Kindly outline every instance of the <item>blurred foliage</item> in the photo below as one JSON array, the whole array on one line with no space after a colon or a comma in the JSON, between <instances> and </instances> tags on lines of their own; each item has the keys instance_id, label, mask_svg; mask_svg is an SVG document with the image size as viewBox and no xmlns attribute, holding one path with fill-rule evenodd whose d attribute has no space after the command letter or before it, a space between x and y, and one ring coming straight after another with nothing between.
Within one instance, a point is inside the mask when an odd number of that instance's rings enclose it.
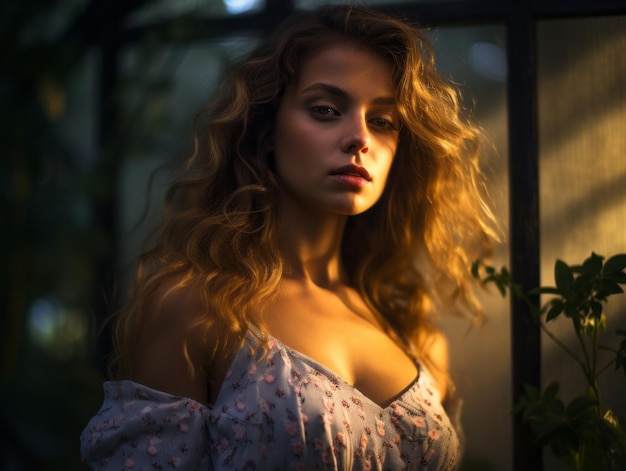
<instances>
[{"instance_id":1,"label":"blurred foliage","mask_svg":"<svg viewBox=\"0 0 626 471\"><path fill-rule=\"evenodd\" d=\"M101 376L92 363L93 345L88 345L88 335L94 332L94 314L90 306L95 297L94 286L99 267L112 253L107 229L100 227L91 207L92 196L84 182L87 171L80 155L57 134L57 127L66 110L67 87L85 56L86 47L62 35L65 28L85 7L85 0L33 0L24 2L3 2L0 12L0 134L2 142L0 210L2 214L1 249L3 259L0 296L2 361L0 375L0 468L8 470L65 470L80 469L77 437L89 414L95 410L99 401Z\"/></svg>"},{"instance_id":2,"label":"blurred foliage","mask_svg":"<svg viewBox=\"0 0 626 471\"><path fill-rule=\"evenodd\" d=\"M110 94L116 122L106 124L107 132L88 150L72 141L90 139L60 131L69 106L68 99L80 73L98 49L97 39L67 33L94 3L97 11L121 9L124 2L90 2L86 0L6 0L0 4L0 136L3 142L0 160L0 213L2 217L0 240L2 267L0 280L0 470L83 470L78 458L79 435L89 418L96 412L102 400L103 360L107 341L95 342L99 325L108 311L106 292L113 277L112 265L116 255L115 212L118 171L122 160L149 150L150 138L168 125L159 106L168 89L171 69L126 78ZM138 45L138 66L145 67L158 61L158 51L170 42L199 32L188 25L189 17L171 19L167 28L147 32ZM130 101L124 91L129 81L143 93ZM97 18L97 28L107 28L106 21ZM91 111L102 117L97 106Z\"/></svg>"},{"instance_id":3,"label":"blurred foliage","mask_svg":"<svg viewBox=\"0 0 626 471\"><path fill-rule=\"evenodd\" d=\"M602 402L598 379L604 373L611 368L626 375L626 329L616 329L617 346L607 346L599 344L599 336L606 329L607 321L603 306L610 296L624 293L622 285L626 284L626 254L618 254L605 261L603 257L593 253L581 265L571 266L560 260L556 261L554 269L555 287L538 287L525 294L519 285L513 282L507 269L503 268L499 271L489 266L482 267L478 261L472 267L473 275L484 283L493 283L504 296L508 289L516 299L524 301L530 308L531 314L544 333L562 349L580 368L585 380L583 391L566 404L559 394L560 383L554 381L542 391L530 385L526 385L514 408L514 413L521 414L524 421L531 427L539 446L549 446L554 454L573 470L582 471L618 471L626 469L626 419L616 414ZM562 342L548 329L547 324L560 318L570 320L578 343L578 350L571 349ZM535 306L530 300L535 295L547 295L551 298L540 307Z\"/></svg>"},{"instance_id":4,"label":"blurred foliage","mask_svg":"<svg viewBox=\"0 0 626 471\"><path fill-rule=\"evenodd\" d=\"M125 160L149 155L160 142L156 138L171 127L171 120L163 108L179 63L164 53L176 44L193 39L215 37L225 33L219 26L207 31L199 15L225 13L224 1L218 0L168 2L163 0L4 0L0 5L0 136L3 144L0 159L0 259L0 307L0 469L11 471L84 469L79 460L79 434L101 404L104 357L109 348L106 332L99 334L100 325L115 304L112 293L118 253L117 215L119 174ZM118 65L122 54L115 48L129 22L123 22L142 5L140 36L121 42L133 50L132 63L121 75L107 75L106 67ZM76 104L76 87L84 87L85 74L97 83L87 85L93 105ZM66 116L77 109L92 116L78 116L80 127ZM114 62L102 67L107 47Z\"/></svg>"},{"instance_id":5,"label":"blurred foliage","mask_svg":"<svg viewBox=\"0 0 626 471\"><path fill-rule=\"evenodd\" d=\"M79 460L79 434L101 404L104 357L109 347L106 331L99 337L99 328L115 301L110 293L115 277L118 177L124 159L150 155L161 134L172 125L163 108L178 63L163 59L165 49L180 41L223 34L221 27L207 32L190 7L199 3L188 1L178 14L158 16L167 3L160 0L5 0L0 3L0 136L3 142L0 158L0 210L1 214L0 253L3 262L0 277L0 469L11 471L84 469ZM157 22L154 26L144 24L140 36L132 41L134 62L125 75L106 77L102 64L104 48L115 48L124 17L141 5L156 11L149 20ZM72 102L88 68L97 82L88 86L92 108ZM68 130L67 113L77 108L93 116L79 116L81 128ZM211 11L225 11L222 0L207 0L202 4ZM120 50L111 51L114 62L120 60ZM92 126L91 136L77 135Z\"/></svg>"}]
</instances>

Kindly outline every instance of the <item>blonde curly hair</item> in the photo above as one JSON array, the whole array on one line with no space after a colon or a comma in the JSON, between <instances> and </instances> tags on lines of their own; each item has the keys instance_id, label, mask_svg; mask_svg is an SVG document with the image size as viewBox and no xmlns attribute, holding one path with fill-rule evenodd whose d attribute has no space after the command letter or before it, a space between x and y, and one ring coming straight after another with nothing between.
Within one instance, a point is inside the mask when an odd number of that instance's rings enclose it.
<instances>
[{"instance_id":1,"label":"blonde curly hair","mask_svg":"<svg viewBox=\"0 0 626 471\"><path fill-rule=\"evenodd\" d=\"M483 139L481 131L467 120L457 90L436 73L433 49L419 28L369 9L343 5L293 15L278 30L228 73L218 96L198 114L196 121L195 149L166 195L166 210L152 249L140 256L136 278L128 300L118 314L114 333L115 349L113 360L118 376L129 375L133 347L151 299L167 280L177 280L164 296L183 288L195 290L208 314L197 321L199 329L219 329L219 341L207 351L206 365L219 349L234 348L251 325L267 334L259 313L280 287L284 267L277 241L277 183L268 151L276 112L287 87L296 82L303 63L315 53L340 41L353 41L389 61L402 125L397 152L383 195L373 208L348 220L342 242L342 259L351 287L358 291L389 335L405 348L411 343L424 351L428 334L435 332L431 306L443 300L461 299L477 318L481 314L472 294L471 261L485 255L495 234L478 161Z\"/></svg>"}]
</instances>

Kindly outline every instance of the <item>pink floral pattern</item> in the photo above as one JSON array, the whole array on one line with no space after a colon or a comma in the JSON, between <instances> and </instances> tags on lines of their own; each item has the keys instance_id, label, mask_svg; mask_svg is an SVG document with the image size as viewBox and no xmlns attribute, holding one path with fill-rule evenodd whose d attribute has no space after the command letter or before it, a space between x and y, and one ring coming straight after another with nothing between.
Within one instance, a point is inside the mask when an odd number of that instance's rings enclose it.
<instances>
[{"instance_id":1,"label":"pink floral pattern","mask_svg":"<svg viewBox=\"0 0 626 471\"><path fill-rule=\"evenodd\" d=\"M105 382L104 387L104 402L97 415L93 417L81 435L81 452L84 462L94 470L131 470L135 471L150 470L204 470L211 469L206 428L209 411L207 407L187 398L181 398L151 389L131 381Z\"/></svg>"},{"instance_id":2,"label":"pink floral pattern","mask_svg":"<svg viewBox=\"0 0 626 471\"><path fill-rule=\"evenodd\" d=\"M82 459L94 470L350 470L455 470L458 464L460 449L459 437L442 405L437 391L427 371L420 367L420 377L387 407L381 407L320 364L270 337L266 354L253 352L245 345L236 355L215 403L208 408L190 399L176 397L129 381L105 383L105 399L102 408L90 422L81 436ZM255 339L249 335L249 341L254 346Z\"/></svg>"},{"instance_id":3,"label":"pink floral pattern","mask_svg":"<svg viewBox=\"0 0 626 471\"><path fill-rule=\"evenodd\" d=\"M270 338L266 354L250 352L250 348L243 348L236 357L209 415L209 432L211 439L211 456L215 469L348 470L454 470L458 464L460 449L459 438L440 401L440 397L427 371L421 368L420 377L387 407L381 407L319 363L288 347L276 339Z\"/></svg>"}]
</instances>

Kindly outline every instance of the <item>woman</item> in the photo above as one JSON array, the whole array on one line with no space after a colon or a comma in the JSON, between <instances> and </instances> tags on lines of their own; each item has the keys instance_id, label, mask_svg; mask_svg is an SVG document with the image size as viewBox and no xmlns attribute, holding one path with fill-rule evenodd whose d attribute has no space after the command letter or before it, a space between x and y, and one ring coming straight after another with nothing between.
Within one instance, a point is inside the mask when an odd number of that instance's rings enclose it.
<instances>
[{"instance_id":1,"label":"woman","mask_svg":"<svg viewBox=\"0 0 626 471\"><path fill-rule=\"evenodd\" d=\"M363 8L336 7L295 15L232 71L220 95L199 116L195 151L167 196L168 206L153 249L141 256L135 286L116 323L116 381L105 383L105 404L82 434L82 457L95 469L438 469L454 469L459 462L459 433L441 403L453 404L447 369L447 344L432 322L434 302L458 297L473 306L469 285L471 260L484 254L492 235L490 214L483 201L477 159L480 133L463 119L456 92L435 73L432 52L423 35L405 23Z\"/></svg>"}]
</instances>

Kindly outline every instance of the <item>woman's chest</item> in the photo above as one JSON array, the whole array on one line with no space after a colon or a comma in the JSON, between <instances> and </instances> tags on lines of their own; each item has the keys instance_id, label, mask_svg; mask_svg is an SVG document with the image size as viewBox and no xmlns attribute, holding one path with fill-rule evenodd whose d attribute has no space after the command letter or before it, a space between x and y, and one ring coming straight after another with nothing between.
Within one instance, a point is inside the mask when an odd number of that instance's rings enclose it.
<instances>
[{"instance_id":1,"label":"woman's chest","mask_svg":"<svg viewBox=\"0 0 626 471\"><path fill-rule=\"evenodd\" d=\"M377 320L360 298L353 293L343 296L283 296L266 318L269 333L288 347L311 358L328 369L348 383L356 387L378 404L386 405L418 377L418 371L414 359L410 358L377 324Z\"/></svg>"}]
</instances>

